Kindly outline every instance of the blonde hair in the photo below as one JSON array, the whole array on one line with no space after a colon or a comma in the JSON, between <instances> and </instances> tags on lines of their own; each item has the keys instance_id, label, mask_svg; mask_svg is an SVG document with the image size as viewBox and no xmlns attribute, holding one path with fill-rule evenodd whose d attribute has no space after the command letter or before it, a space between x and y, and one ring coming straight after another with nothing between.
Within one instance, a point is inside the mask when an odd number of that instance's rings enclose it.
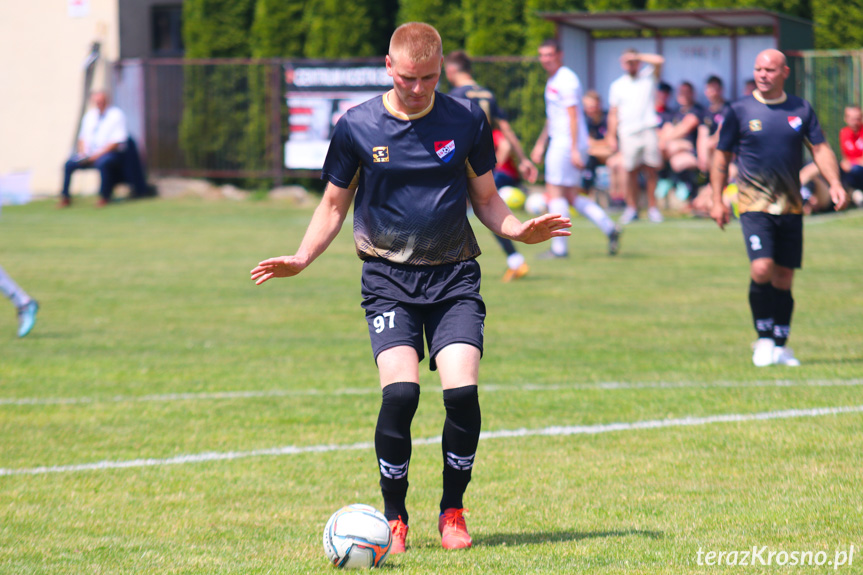
<instances>
[{"instance_id":1,"label":"blonde hair","mask_svg":"<svg viewBox=\"0 0 863 575\"><path fill-rule=\"evenodd\" d=\"M601 97L599 93L595 90L590 89L586 92L583 97L583 101L588 99L595 100L599 104L601 104Z\"/></svg>"},{"instance_id":2,"label":"blonde hair","mask_svg":"<svg viewBox=\"0 0 863 575\"><path fill-rule=\"evenodd\" d=\"M392 35L389 47L389 58L394 61L397 55L403 55L416 63L422 63L434 59L439 59L443 57L441 37L435 28L429 24L418 22L408 22L398 27Z\"/></svg>"}]
</instances>

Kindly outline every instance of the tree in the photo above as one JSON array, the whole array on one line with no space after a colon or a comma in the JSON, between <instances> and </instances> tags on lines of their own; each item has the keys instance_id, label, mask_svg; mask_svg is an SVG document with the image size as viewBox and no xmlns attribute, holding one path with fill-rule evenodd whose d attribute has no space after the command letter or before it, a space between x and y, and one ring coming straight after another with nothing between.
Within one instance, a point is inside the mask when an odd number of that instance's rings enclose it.
<instances>
[{"instance_id":1,"label":"tree","mask_svg":"<svg viewBox=\"0 0 863 575\"><path fill-rule=\"evenodd\" d=\"M300 24L306 5L306 0L257 0L251 30L251 54L253 58L302 57L305 40L305 29Z\"/></svg>"},{"instance_id":2,"label":"tree","mask_svg":"<svg viewBox=\"0 0 863 575\"><path fill-rule=\"evenodd\" d=\"M255 8L255 0L186 0L183 4L183 38L187 58L214 58L247 57L251 55L249 39Z\"/></svg>"},{"instance_id":3,"label":"tree","mask_svg":"<svg viewBox=\"0 0 863 575\"><path fill-rule=\"evenodd\" d=\"M556 32L555 23L539 16L543 12L559 12L581 10L585 7L583 1L575 3L565 0L526 0L524 19L526 23L525 43L523 53L530 56L536 56L537 47L545 39L554 37Z\"/></svg>"},{"instance_id":4,"label":"tree","mask_svg":"<svg viewBox=\"0 0 863 575\"><path fill-rule=\"evenodd\" d=\"M244 147L249 103L248 67L192 64L185 67L184 88L184 110L180 128L180 142L189 167L203 169L219 167L224 169L241 168L249 169L249 161L261 163L254 150L248 150ZM250 34L255 8L255 0L186 0L183 6L183 35L187 58L216 58L247 57L251 55Z\"/></svg>"},{"instance_id":5,"label":"tree","mask_svg":"<svg viewBox=\"0 0 863 575\"><path fill-rule=\"evenodd\" d=\"M465 46L467 52L473 56L518 54L522 52L525 42L524 12L525 0L463 0L466 39Z\"/></svg>"},{"instance_id":6,"label":"tree","mask_svg":"<svg viewBox=\"0 0 863 575\"><path fill-rule=\"evenodd\" d=\"M303 54L309 58L334 58L367 57L378 55L375 48L376 44L368 33L375 28L370 7L371 0L356 0L352 2L344 2L340 0L309 0L303 18L303 26L307 31Z\"/></svg>"},{"instance_id":7,"label":"tree","mask_svg":"<svg viewBox=\"0 0 863 575\"><path fill-rule=\"evenodd\" d=\"M450 0L401 0L398 15L398 24L409 22L425 22L435 27L441 35L444 53L465 49L465 28L464 15L460 1Z\"/></svg>"},{"instance_id":8,"label":"tree","mask_svg":"<svg viewBox=\"0 0 863 575\"><path fill-rule=\"evenodd\" d=\"M812 0L815 25L815 43L817 49L863 49L863 0L848 0L844 2L838 2L826 0Z\"/></svg>"}]
</instances>

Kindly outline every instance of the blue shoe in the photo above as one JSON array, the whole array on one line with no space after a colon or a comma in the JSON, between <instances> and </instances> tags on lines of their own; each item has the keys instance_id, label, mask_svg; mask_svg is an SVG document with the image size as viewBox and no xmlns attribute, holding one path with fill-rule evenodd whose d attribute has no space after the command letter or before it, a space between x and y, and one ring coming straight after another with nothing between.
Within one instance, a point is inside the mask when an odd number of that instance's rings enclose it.
<instances>
[{"instance_id":1,"label":"blue shoe","mask_svg":"<svg viewBox=\"0 0 863 575\"><path fill-rule=\"evenodd\" d=\"M29 334L35 324L37 311L39 307L37 302L32 300L20 308L19 307L18 314L19 327L18 332L18 337L22 338Z\"/></svg>"}]
</instances>

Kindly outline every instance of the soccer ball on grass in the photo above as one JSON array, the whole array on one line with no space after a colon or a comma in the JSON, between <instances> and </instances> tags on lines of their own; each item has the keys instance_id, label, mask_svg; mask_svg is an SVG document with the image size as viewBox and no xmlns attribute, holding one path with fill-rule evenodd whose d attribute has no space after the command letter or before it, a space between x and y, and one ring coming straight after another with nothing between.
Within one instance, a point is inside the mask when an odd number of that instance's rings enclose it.
<instances>
[{"instance_id":1,"label":"soccer ball on grass","mask_svg":"<svg viewBox=\"0 0 863 575\"><path fill-rule=\"evenodd\" d=\"M362 504L352 504L338 510L330 517L323 531L323 545L326 556L333 565L340 568L368 568L382 566L389 553L392 541L392 532L384 515L371 506Z\"/></svg>"}]
</instances>

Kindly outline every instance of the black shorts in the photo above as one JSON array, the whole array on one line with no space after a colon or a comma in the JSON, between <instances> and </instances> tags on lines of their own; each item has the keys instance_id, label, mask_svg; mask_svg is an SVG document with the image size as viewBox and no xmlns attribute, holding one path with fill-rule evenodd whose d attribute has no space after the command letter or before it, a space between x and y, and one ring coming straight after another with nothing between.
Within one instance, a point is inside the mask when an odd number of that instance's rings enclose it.
<instances>
[{"instance_id":1,"label":"black shorts","mask_svg":"<svg viewBox=\"0 0 863 575\"><path fill-rule=\"evenodd\" d=\"M775 215L762 212L747 212L742 214L740 220L748 254L750 261L761 258L771 258L777 265L794 269L802 267L803 239L803 216L799 214L791 214Z\"/></svg>"},{"instance_id":2,"label":"black shorts","mask_svg":"<svg viewBox=\"0 0 863 575\"><path fill-rule=\"evenodd\" d=\"M397 346L406 345L414 348L421 361L425 356L423 335L428 343L431 371L436 369L435 357L440 350L450 344L465 343L477 347L482 354L485 311L485 305L479 293L480 281L480 266L475 260L435 266L415 266L396 264L378 258L364 261L362 277L363 303L375 361L381 352Z\"/></svg>"}]
</instances>

